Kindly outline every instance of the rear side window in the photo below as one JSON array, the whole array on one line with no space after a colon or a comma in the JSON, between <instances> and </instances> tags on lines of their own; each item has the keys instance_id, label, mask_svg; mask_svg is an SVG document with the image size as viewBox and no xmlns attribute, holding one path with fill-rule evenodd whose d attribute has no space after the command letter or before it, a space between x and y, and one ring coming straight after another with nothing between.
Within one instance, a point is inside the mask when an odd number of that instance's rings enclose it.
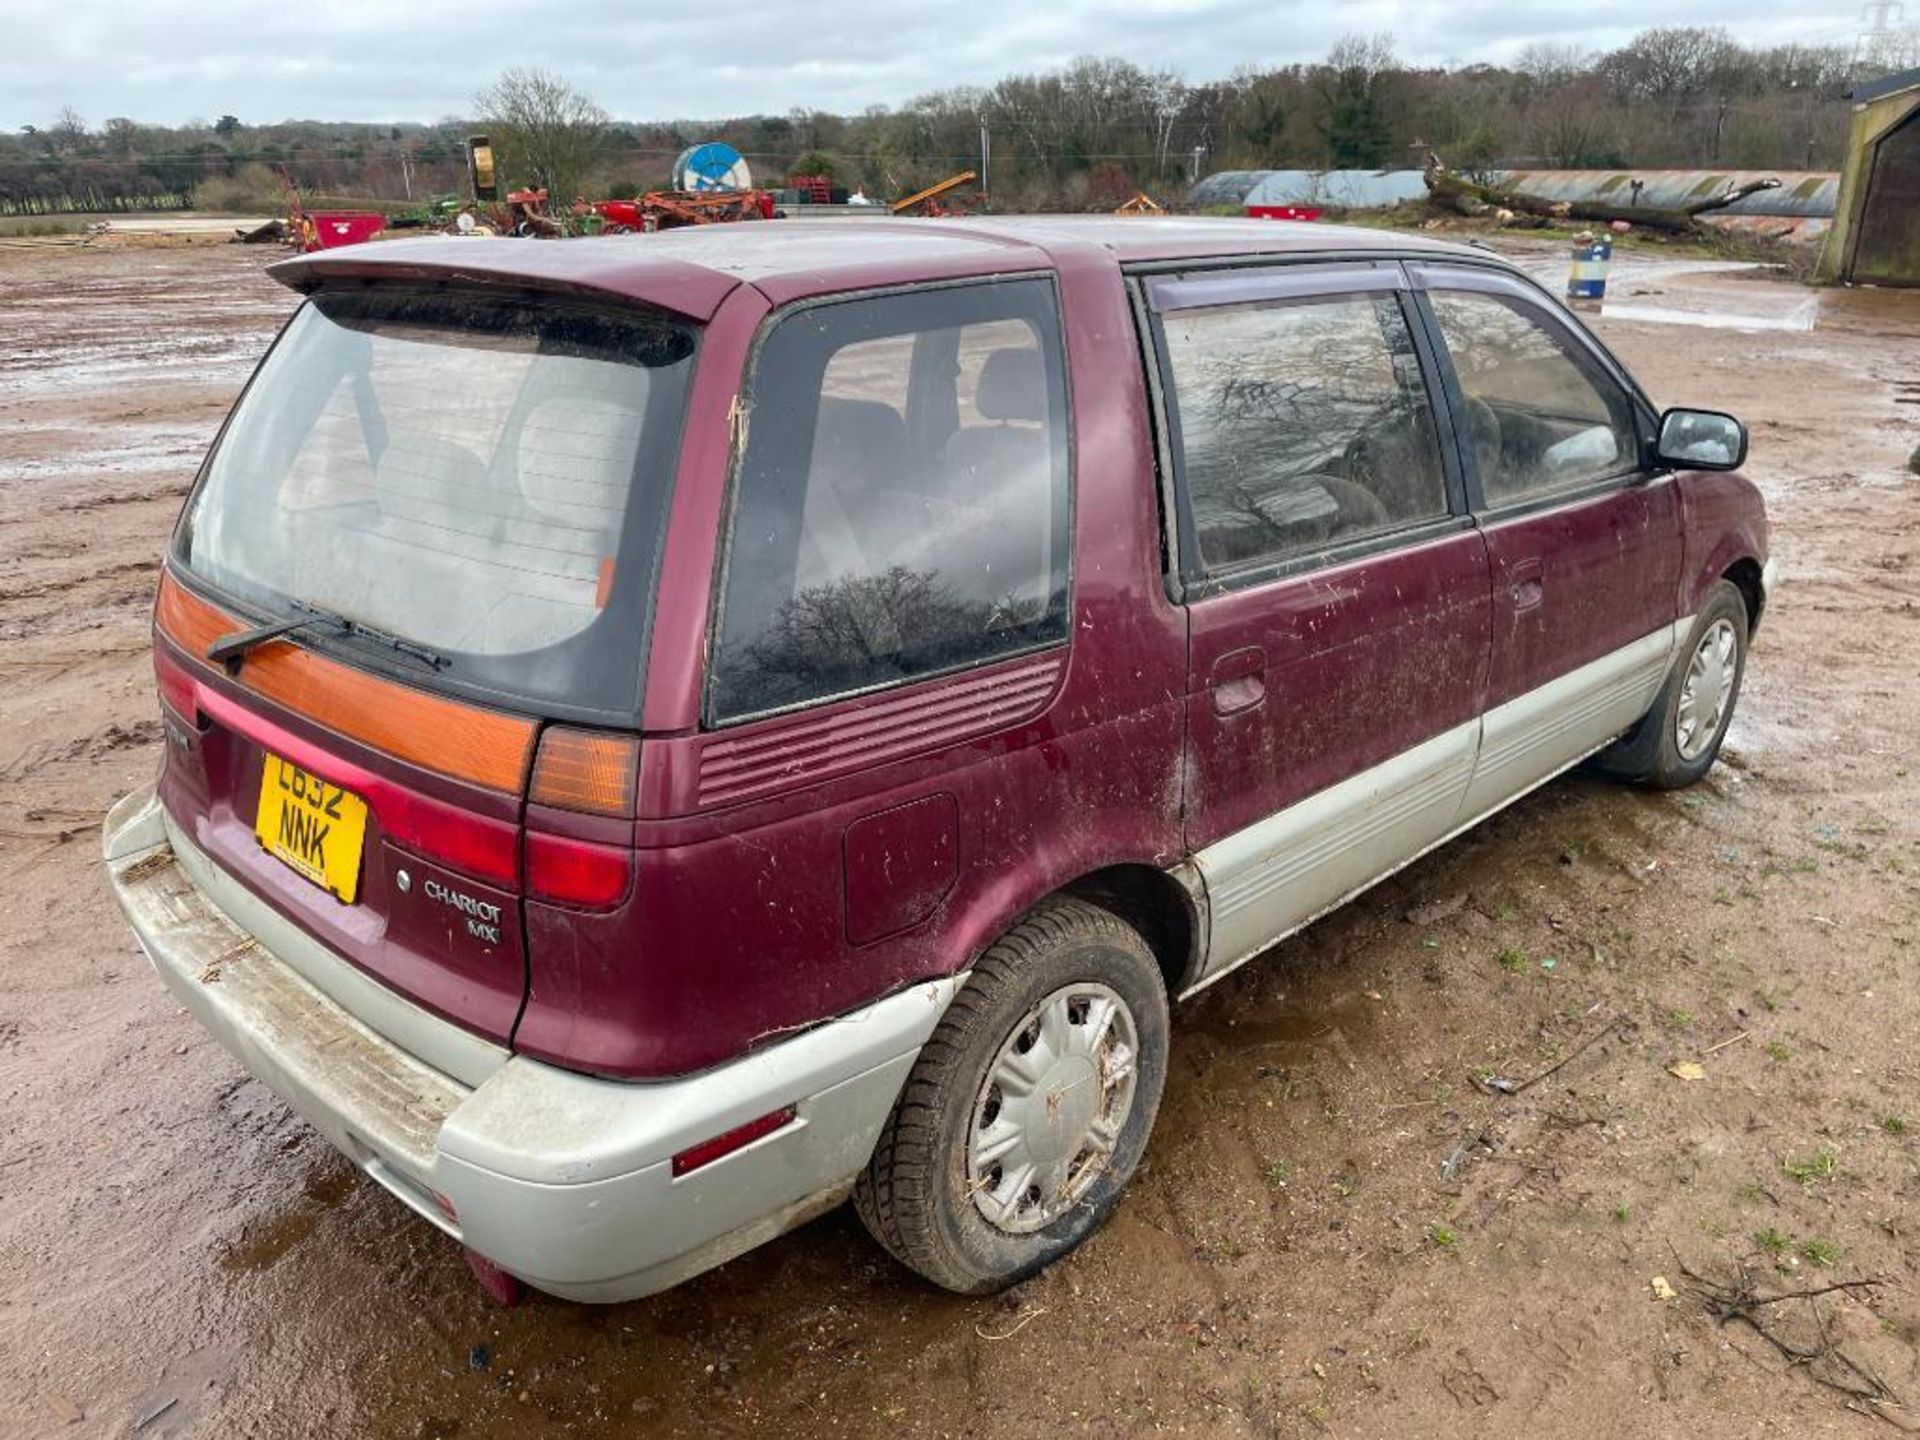
<instances>
[{"instance_id":1,"label":"rear side window","mask_svg":"<svg viewBox=\"0 0 1920 1440\"><path fill-rule=\"evenodd\" d=\"M1068 441L1066 387L1054 290L1047 280L1022 280L875 296L802 309L776 322L759 349L750 385L746 443L736 483L709 703L712 720L737 719L990 660L1066 638L1068 571Z\"/></svg>"},{"instance_id":2,"label":"rear side window","mask_svg":"<svg viewBox=\"0 0 1920 1440\"><path fill-rule=\"evenodd\" d=\"M1449 506L1431 409L1408 322L1395 295L1358 294L1255 306L1176 311L1162 322L1186 490L1202 561L1209 572L1284 560L1446 515Z\"/></svg>"},{"instance_id":3,"label":"rear side window","mask_svg":"<svg viewBox=\"0 0 1920 1440\"><path fill-rule=\"evenodd\" d=\"M1565 335L1521 302L1485 293L1434 291L1429 298L1465 400L1466 416L1485 501L1497 507L1640 468L1632 403L1627 393Z\"/></svg>"}]
</instances>

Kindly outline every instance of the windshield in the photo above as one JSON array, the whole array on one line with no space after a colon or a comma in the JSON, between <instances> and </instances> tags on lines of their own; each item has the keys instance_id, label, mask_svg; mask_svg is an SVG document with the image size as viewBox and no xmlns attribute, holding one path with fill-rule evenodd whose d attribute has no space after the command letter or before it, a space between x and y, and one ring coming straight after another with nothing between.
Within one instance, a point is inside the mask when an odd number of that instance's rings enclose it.
<instances>
[{"instance_id":1,"label":"windshield","mask_svg":"<svg viewBox=\"0 0 1920 1440\"><path fill-rule=\"evenodd\" d=\"M315 297L299 311L249 387L206 467L179 531L175 557L196 575L278 617L314 606L425 648L444 661L439 682L563 712L625 718L636 710L651 586L694 349L692 331L664 318L612 312L562 300L374 288ZM352 635L326 642L353 648Z\"/></svg>"}]
</instances>

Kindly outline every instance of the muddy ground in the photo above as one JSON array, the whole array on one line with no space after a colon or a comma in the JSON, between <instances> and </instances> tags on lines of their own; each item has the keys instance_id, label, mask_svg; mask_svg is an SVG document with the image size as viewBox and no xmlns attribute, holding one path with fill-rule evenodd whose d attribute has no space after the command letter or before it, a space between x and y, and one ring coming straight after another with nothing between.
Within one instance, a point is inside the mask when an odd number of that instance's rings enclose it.
<instances>
[{"instance_id":1,"label":"muddy ground","mask_svg":"<svg viewBox=\"0 0 1920 1440\"><path fill-rule=\"evenodd\" d=\"M1770 495L1787 585L1759 638L1725 763L1688 794L1638 794L1577 776L1551 785L1179 1010L1168 1094L1147 1165L1110 1225L1077 1256L1005 1297L968 1301L933 1292L884 1258L843 1211L660 1298L618 1307L490 1307L452 1246L332 1153L171 1004L124 929L95 860L100 815L154 768L157 723L144 647L154 565L200 451L288 304L253 249L0 251L0 1275L0 1432L9 1435L1138 1435L1881 1434L1920 1423L1920 767L1920 480L1904 467L1920 436L1920 296L1813 294L1751 273L1686 274L1636 260L1616 282L1626 302L1811 327L1747 331L1628 314L1595 321L1661 401L1725 405L1753 421L1752 473ZM1870 1278L1880 1285L1743 1308L1724 1286L1766 1296ZM1509 1096L1482 1082L1545 1077Z\"/></svg>"}]
</instances>

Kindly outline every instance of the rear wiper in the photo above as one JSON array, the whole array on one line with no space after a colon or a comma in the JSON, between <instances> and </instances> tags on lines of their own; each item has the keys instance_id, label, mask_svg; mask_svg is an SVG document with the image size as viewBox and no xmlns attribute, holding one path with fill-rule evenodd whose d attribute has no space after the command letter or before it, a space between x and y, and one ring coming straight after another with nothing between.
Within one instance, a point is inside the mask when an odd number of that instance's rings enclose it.
<instances>
[{"instance_id":1,"label":"rear wiper","mask_svg":"<svg viewBox=\"0 0 1920 1440\"><path fill-rule=\"evenodd\" d=\"M445 657L423 646L333 612L299 602L292 602L300 613L284 620L222 636L207 649L206 658L233 671L248 652L259 645L314 626L321 626L380 645L419 662L436 672L449 664Z\"/></svg>"},{"instance_id":2,"label":"rear wiper","mask_svg":"<svg viewBox=\"0 0 1920 1440\"><path fill-rule=\"evenodd\" d=\"M418 643L379 629L342 617L340 622L347 634L382 646L418 662L435 671L445 668L449 663L446 657Z\"/></svg>"},{"instance_id":3,"label":"rear wiper","mask_svg":"<svg viewBox=\"0 0 1920 1440\"><path fill-rule=\"evenodd\" d=\"M237 671L240 662L248 652L262 644L316 625L324 625L344 632L353 624L342 616L297 603L296 608L304 613L264 625L230 633L216 639L205 652L206 659L225 666L231 672Z\"/></svg>"}]
</instances>

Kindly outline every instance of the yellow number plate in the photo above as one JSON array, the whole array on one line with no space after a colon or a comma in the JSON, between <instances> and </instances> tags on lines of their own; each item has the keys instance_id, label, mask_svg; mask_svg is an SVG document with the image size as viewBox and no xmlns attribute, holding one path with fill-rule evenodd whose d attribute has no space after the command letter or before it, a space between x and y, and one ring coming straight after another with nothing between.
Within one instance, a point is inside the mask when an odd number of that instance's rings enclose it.
<instances>
[{"instance_id":1,"label":"yellow number plate","mask_svg":"<svg viewBox=\"0 0 1920 1440\"><path fill-rule=\"evenodd\" d=\"M366 802L357 795L324 781L277 755L269 754L265 757L255 831L261 846L303 876L349 905L355 901L367 816Z\"/></svg>"}]
</instances>

